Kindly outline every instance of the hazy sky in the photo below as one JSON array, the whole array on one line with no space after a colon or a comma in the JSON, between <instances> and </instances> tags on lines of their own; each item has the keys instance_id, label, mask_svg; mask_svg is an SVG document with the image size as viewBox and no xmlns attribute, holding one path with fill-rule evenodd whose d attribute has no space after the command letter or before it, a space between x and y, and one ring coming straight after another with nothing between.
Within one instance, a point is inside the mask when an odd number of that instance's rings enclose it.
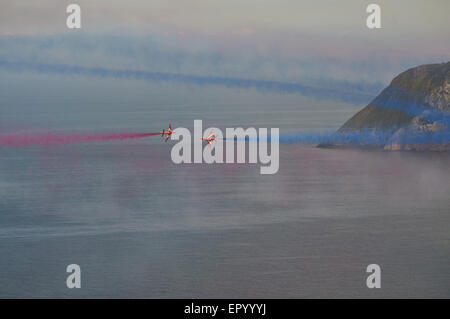
<instances>
[{"instance_id":1,"label":"hazy sky","mask_svg":"<svg viewBox=\"0 0 450 319\"><path fill-rule=\"evenodd\" d=\"M90 0L68 1L55 0L13 1L0 0L0 59L4 61L59 63L89 66L133 68L152 71L256 78L260 79L296 81L300 79L336 79L350 81L381 82L385 83L400 71L419 64L443 62L450 60L450 25L448 17L450 1L446 0L369 0L318 0L314 1L286 0L188 0L184 1L162 0ZM78 30L66 28L66 6L74 1L82 8L82 28ZM366 27L366 5L375 2L381 6L382 29L371 30Z\"/></svg>"}]
</instances>

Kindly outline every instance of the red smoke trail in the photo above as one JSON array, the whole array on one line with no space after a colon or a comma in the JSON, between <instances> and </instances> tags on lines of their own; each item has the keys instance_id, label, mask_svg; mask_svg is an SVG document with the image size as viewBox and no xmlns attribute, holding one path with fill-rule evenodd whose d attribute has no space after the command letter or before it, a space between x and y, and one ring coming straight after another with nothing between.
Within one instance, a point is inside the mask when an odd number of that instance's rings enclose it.
<instances>
[{"instance_id":1,"label":"red smoke trail","mask_svg":"<svg viewBox=\"0 0 450 319\"><path fill-rule=\"evenodd\" d=\"M116 133L104 134L100 133L96 134L65 134L47 133L45 134L38 134L34 135L28 134L0 134L0 146L17 146L40 145L61 144L84 143L105 141L114 140L134 139L157 135L161 133Z\"/></svg>"}]
</instances>

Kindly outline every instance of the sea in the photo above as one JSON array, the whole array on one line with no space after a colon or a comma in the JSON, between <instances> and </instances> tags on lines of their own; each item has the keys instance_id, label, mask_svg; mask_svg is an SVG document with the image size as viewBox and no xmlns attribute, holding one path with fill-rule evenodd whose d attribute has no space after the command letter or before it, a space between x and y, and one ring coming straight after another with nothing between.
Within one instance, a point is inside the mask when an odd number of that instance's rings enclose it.
<instances>
[{"instance_id":1,"label":"sea","mask_svg":"<svg viewBox=\"0 0 450 319\"><path fill-rule=\"evenodd\" d=\"M373 150L323 149L309 144L283 142L280 146L280 168L275 175L260 175L260 164L173 164L170 155L174 141L165 142L159 135L139 139L58 145L0 146L0 298L450 298L450 153L390 152ZM204 127L280 128L280 135L335 130L363 106L325 99L247 89L127 80L27 73L12 74L1 71L0 76L0 133L76 133L157 132L168 126L192 128L195 120L202 120ZM81 288L68 289L67 265L78 264L81 270ZM369 288L367 267L372 264L380 265L381 288Z\"/></svg>"}]
</instances>

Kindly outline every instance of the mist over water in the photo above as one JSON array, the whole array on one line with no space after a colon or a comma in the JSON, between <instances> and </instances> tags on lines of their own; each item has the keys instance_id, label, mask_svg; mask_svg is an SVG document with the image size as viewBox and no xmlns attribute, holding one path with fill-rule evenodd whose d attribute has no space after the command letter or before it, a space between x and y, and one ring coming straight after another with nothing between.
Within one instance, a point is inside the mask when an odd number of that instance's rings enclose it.
<instances>
[{"instance_id":1,"label":"mist over water","mask_svg":"<svg viewBox=\"0 0 450 319\"><path fill-rule=\"evenodd\" d=\"M376 296L448 296L449 274L447 268L450 250L448 232L449 155L325 150L299 144L280 145L280 172L269 179L259 174L258 165L174 165L169 158L169 145L149 145L141 140L106 144L86 144L51 147L3 148L0 163L2 180L0 190L2 200L0 237L1 269L7 275L0 278L0 296L115 297L238 297L374 296L364 287L365 269L368 263L379 262L385 272L382 289ZM65 267L74 261L83 268L83 290L68 291L63 280ZM26 274L36 278L24 289L19 283Z\"/></svg>"},{"instance_id":2,"label":"mist over water","mask_svg":"<svg viewBox=\"0 0 450 319\"><path fill-rule=\"evenodd\" d=\"M254 297L448 297L450 284L449 192L450 156L446 152L441 154L320 149L301 143L281 143L280 148L280 171L272 176L260 175L258 164L174 165L170 158L171 143L156 137L76 144L29 145L25 147L0 147L0 272L0 297ZM362 105L318 101L298 95L266 94L250 90L190 87L109 80L29 76L0 77L0 132L85 132L155 132L168 126L192 128L194 119L203 119L203 127L279 127L282 138L301 132L306 135L334 131ZM371 262L382 266L382 290L375 291L365 288L366 268ZM65 268L70 263L80 264L82 271L82 289L67 290Z\"/></svg>"}]
</instances>

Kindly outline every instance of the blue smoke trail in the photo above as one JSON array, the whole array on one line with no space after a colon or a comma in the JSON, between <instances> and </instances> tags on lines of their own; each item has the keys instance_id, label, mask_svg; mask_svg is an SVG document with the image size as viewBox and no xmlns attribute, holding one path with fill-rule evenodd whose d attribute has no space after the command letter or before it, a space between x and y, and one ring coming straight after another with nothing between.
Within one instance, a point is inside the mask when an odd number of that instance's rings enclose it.
<instances>
[{"instance_id":1,"label":"blue smoke trail","mask_svg":"<svg viewBox=\"0 0 450 319\"><path fill-rule=\"evenodd\" d=\"M434 143L438 144L450 142L450 131L446 130L442 131L412 131L410 130L400 131L398 136L394 135L397 129L387 130L362 129L362 130L335 131L315 132L302 132L287 134L283 134L279 136L279 140L280 144L292 144L297 143L317 145L337 145L360 146L365 146L382 147L390 143L401 144L423 144ZM259 138L253 138L245 137L245 141L253 141L257 142ZM270 142L271 138L269 135L266 140ZM238 138L233 139L238 141Z\"/></svg>"},{"instance_id":2,"label":"blue smoke trail","mask_svg":"<svg viewBox=\"0 0 450 319\"><path fill-rule=\"evenodd\" d=\"M349 144L372 145L385 145L391 137L393 133L392 131L374 130L366 129L368 130L339 132L334 131L316 132L301 132L289 134L284 134L279 136L279 142L285 144L299 143L310 144ZM257 142L260 138L256 137L256 138L245 136L244 141L253 141ZM267 136L267 141L271 142L271 137ZM234 140L242 140L239 138L235 137ZM228 140L228 138L224 138L224 140Z\"/></svg>"},{"instance_id":3,"label":"blue smoke trail","mask_svg":"<svg viewBox=\"0 0 450 319\"><path fill-rule=\"evenodd\" d=\"M34 71L40 73L69 74L89 76L106 77L158 81L169 81L202 85L219 85L234 88L254 88L264 91L273 91L283 93L297 93L325 98L333 98L348 102L365 102L371 96L366 92L343 92L337 89L330 88L326 89L307 86L298 83L225 77L191 75L144 71L125 69L117 70L97 67L93 68L60 64L30 63L24 62L10 62L0 60L0 68L15 71ZM438 122L446 126L446 130L430 132L409 132L399 137L398 142L407 144L440 143L450 142L450 113L432 108L428 105L414 103L410 100L417 100L418 96L424 98L417 92L409 92L401 88L390 86L383 91L371 104L384 108L400 110L411 116L422 116L433 122ZM381 146L389 143L397 128L389 130L377 130L369 129L340 131L336 132L329 131L320 133L306 132L280 136L280 143L334 144L376 145ZM400 96L403 98L396 98L392 96Z\"/></svg>"},{"instance_id":4,"label":"blue smoke trail","mask_svg":"<svg viewBox=\"0 0 450 319\"><path fill-rule=\"evenodd\" d=\"M365 130L357 131L333 132L331 131L318 133L308 132L302 132L291 134L281 135L279 139L280 143L288 144L295 143L331 145L357 145L362 146L366 145L371 146L383 146L392 142L402 144L421 144L436 143L438 144L450 142L450 130L441 131L427 132L423 131L417 132L406 131L397 138L392 139L395 130L377 130L363 129Z\"/></svg>"},{"instance_id":5,"label":"blue smoke trail","mask_svg":"<svg viewBox=\"0 0 450 319\"><path fill-rule=\"evenodd\" d=\"M394 127L388 130L372 129L367 128L358 130L330 131L319 133L312 133L304 132L280 136L280 143L295 143L345 145L365 145L382 146L390 143L407 144L426 144L431 143L441 144L450 142L450 113L445 111L434 108L427 104L412 102L415 101L426 101L426 94L421 92L409 91L392 85L387 88L376 98L370 103L377 107L402 111L412 117L422 117L428 120L430 123L435 122L442 124L442 129L434 131L428 130L420 130L412 128L406 128Z\"/></svg>"},{"instance_id":6,"label":"blue smoke trail","mask_svg":"<svg viewBox=\"0 0 450 319\"><path fill-rule=\"evenodd\" d=\"M59 74L65 74L89 76L118 78L139 80L175 82L193 84L201 86L206 85L215 85L236 88L248 89L252 88L263 91L293 94L298 93L306 96L310 96L323 99L334 99L349 103L367 103L373 96L373 92L368 92L366 88L362 85L350 85L347 83L345 88L333 87L319 87L304 85L299 83L227 77L209 76L181 74L125 69L111 69L99 67L90 67L74 66L63 64L54 64L23 62L12 62L0 60L0 68L16 72L31 71L40 73Z\"/></svg>"},{"instance_id":7,"label":"blue smoke trail","mask_svg":"<svg viewBox=\"0 0 450 319\"><path fill-rule=\"evenodd\" d=\"M347 144L370 145L385 145L393 135L392 131L376 130L365 129L360 131L351 131L341 132L329 131L317 133L313 132L305 132L283 135L280 136L280 143L288 143L286 144L294 143L317 144Z\"/></svg>"},{"instance_id":8,"label":"blue smoke trail","mask_svg":"<svg viewBox=\"0 0 450 319\"><path fill-rule=\"evenodd\" d=\"M438 122L450 128L450 113L448 112L437 109L425 104L411 102L415 100L425 100L427 94L419 92L406 90L402 88L396 87L391 85L387 88L376 98L370 103L376 106L384 108L402 111L411 116L421 116L433 122ZM399 96L403 98L394 98Z\"/></svg>"}]
</instances>

